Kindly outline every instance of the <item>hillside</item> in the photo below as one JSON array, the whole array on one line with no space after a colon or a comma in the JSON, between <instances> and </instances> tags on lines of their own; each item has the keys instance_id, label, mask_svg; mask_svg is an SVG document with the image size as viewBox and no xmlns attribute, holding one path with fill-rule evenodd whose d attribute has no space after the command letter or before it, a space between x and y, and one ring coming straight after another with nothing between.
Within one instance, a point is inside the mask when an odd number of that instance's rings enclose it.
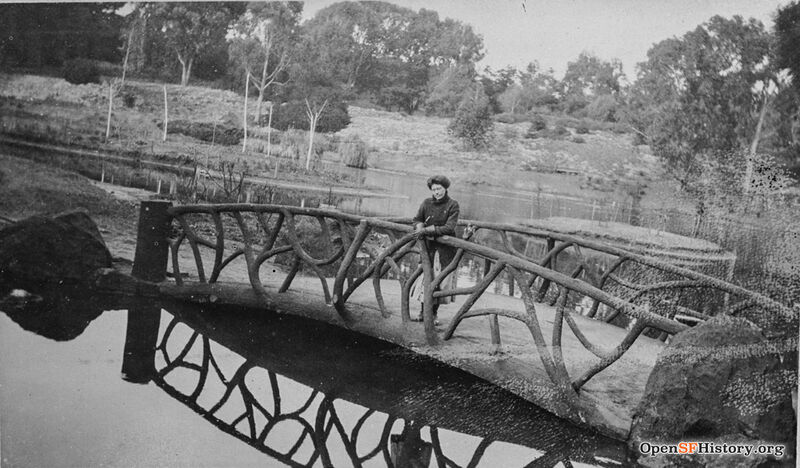
<instances>
[{"instance_id":1,"label":"hillside","mask_svg":"<svg viewBox=\"0 0 800 468\"><path fill-rule=\"evenodd\" d=\"M318 156L322 161L341 162L336 143L347 136L358 135L369 147L369 167L416 174L445 173L462 183L482 184L528 191L541 191L590 198L627 198L631 192L648 186L661 177L661 166L646 147L635 146L629 134L596 129L580 135L567 126L568 133L558 138L525 138L530 123L495 123L491 148L484 151L465 151L455 139L447 134L448 119L421 115L407 115L362 107L350 106L351 124L338 134L316 137ZM72 85L59 78L0 74L0 95L3 107L2 128L6 132L21 128L50 136L61 135L69 142L92 146L102 146L176 158L215 168L223 159L245 161L251 173L272 175L275 163L266 157L265 129L250 128L248 151L242 152L240 144L227 146L213 145L186 135L172 133L162 142L164 84L128 80L125 90L115 98L110 142L104 143L109 88L98 84ZM242 97L232 92L196 86L166 85L170 122L213 125L214 129L241 126ZM281 156L279 179L308 179L308 175L285 163L294 160L296 166L302 166L306 143L302 132L280 132L274 131L272 153ZM351 184L346 175L323 171L313 175L322 183ZM548 127L569 125L571 120L547 115ZM573 175L567 180L560 176L564 173Z\"/></svg>"}]
</instances>

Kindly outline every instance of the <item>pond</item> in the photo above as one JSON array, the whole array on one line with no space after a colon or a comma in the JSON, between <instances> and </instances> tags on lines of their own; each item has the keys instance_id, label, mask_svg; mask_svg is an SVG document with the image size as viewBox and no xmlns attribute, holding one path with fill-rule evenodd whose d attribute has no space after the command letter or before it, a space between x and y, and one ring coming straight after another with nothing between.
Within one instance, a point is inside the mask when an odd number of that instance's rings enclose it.
<instances>
[{"instance_id":1,"label":"pond","mask_svg":"<svg viewBox=\"0 0 800 468\"><path fill-rule=\"evenodd\" d=\"M595 200L558 193L551 190L555 188L578 187L581 183L581 176L574 174L556 174L529 172L527 176L529 187L541 187L540 191L529 191L478 184L454 183L449 192L460 204L462 218L496 222L511 222L521 219L535 219L558 216L593 219L627 219L630 209L629 200ZM426 186L426 178L418 175L375 170L361 170L332 165L330 169L348 173L351 179L366 187L378 187L390 193L392 197L341 197L331 201L340 209L346 212L369 216L413 216L422 200L431 196ZM325 197L321 197L323 203L328 201Z\"/></svg>"},{"instance_id":2,"label":"pond","mask_svg":"<svg viewBox=\"0 0 800 468\"><path fill-rule=\"evenodd\" d=\"M3 466L336 466L620 466L625 464L625 445L564 422L524 400L469 375L390 344L313 321L262 311L171 303L132 302L94 296L81 291L63 291L38 301L7 298L0 303L0 398Z\"/></svg>"}]
</instances>

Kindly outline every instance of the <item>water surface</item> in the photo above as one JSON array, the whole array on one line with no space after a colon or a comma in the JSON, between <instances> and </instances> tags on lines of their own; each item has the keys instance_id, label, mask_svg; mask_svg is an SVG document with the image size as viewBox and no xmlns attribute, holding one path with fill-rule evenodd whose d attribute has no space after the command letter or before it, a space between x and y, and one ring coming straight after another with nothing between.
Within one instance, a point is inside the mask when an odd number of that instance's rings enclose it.
<instances>
[{"instance_id":1,"label":"water surface","mask_svg":"<svg viewBox=\"0 0 800 468\"><path fill-rule=\"evenodd\" d=\"M5 299L0 306L0 399L3 466L411 466L556 466L620 466L625 455L620 443L575 427L521 399L469 375L383 342L305 319L237 308L205 308L169 303L128 305L128 310L102 310L107 305L79 297L57 297L28 307Z\"/></svg>"}]
</instances>

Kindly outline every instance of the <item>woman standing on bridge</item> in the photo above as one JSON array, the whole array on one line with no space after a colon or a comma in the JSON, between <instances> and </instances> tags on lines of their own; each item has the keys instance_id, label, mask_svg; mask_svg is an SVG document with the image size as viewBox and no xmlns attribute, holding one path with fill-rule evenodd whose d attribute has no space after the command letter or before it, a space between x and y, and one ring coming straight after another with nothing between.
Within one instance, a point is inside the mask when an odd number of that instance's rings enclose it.
<instances>
[{"instance_id":1,"label":"woman standing on bridge","mask_svg":"<svg viewBox=\"0 0 800 468\"><path fill-rule=\"evenodd\" d=\"M460 211L459 204L448 195L450 180L442 175L434 175L427 180L427 185L431 192L432 197L425 199L420 206L416 215L413 219L416 235L426 237L426 246L432 266L441 270L448 266L453 259L457 249L437 242L433 238L440 236L447 235L451 236L455 235L455 230ZM440 304L450 302L450 298L443 298L436 299L433 306L433 313L435 319ZM438 253L438 262L435 261ZM452 278L457 277L453 273Z\"/></svg>"}]
</instances>

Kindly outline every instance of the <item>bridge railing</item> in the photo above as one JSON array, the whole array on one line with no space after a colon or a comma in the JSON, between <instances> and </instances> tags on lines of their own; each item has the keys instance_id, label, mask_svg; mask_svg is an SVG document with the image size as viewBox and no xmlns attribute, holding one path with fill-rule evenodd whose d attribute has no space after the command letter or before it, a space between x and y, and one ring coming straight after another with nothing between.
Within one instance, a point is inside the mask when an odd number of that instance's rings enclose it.
<instances>
[{"instance_id":1,"label":"bridge railing","mask_svg":"<svg viewBox=\"0 0 800 468\"><path fill-rule=\"evenodd\" d=\"M319 278L324 298L347 321L349 298L370 279L381 315L388 320L392 315L383 296L382 283L390 274L400 283L400 320L409 322L412 283L423 275L423 324L427 341L434 346L453 337L462 321L477 316L490 316L489 338L499 346L501 337L497 316L503 316L522 323L529 331L545 371L564 397L571 401L586 382L618 360L648 328L669 336L689 327L675 318L677 314L703 321L708 315L679 304L682 293L691 289L716 291L739 301L726 312L733 313L756 307L769 313L796 318L796 314L786 306L722 280L595 241L533 228L469 221L462 222L465 238L442 236L435 240L458 250L452 262L436 273L427 251L426 241L415 236L409 219L365 218L330 210L270 205L231 204L174 206L169 211L178 224L175 236L170 242L173 276L178 286L183 284L178 251L186 241L193 254L200 283L215 283L236 258L244 257L249 283L260 296L268 294L260 276L263 266L279 257L290 266L277 291L288 291L302 268ZM592 303L588 316L596 316L600 307L607 309L606 321L621 315L628 318L625 337L612 349L593 343L579 326L572 306L578 298ZM502 274L512 279L524 307L513 310L495 308L478 310L473 306ZM565 325L598 360L578 376L569 375L561 347ZM445 289L445 278L454 273L468 256L486 262L485 276L472 286ZM440 336L434 324L433 305L444 296L467 296ZM539 259L517 250L510 236L544 240L547 248ZM545 339L536 304L547 301L556 309L551 340ZM627 263L661 275L639 275L650 283L638 282L619 274ZM607 269L593 275L588 253L595 252L614 259ZM481 230L499 237L500 245L491 246L472 241ZM571 272L558 271L557 262L569 250L573 252ZM200 249L206 249L214 257L204 256ZM211 264L207 275L206 262Z\"/></svg>"},{"instance_id":2,"label":"bridge railing","mask_svg":"<svg viewBox=\"0 0 800 468\"><path fill-rule=\"evenodd\" d=\"M690 258L676 253L666 260L634 252L595 240L548 230L516 225L466 220L459 222L460 227L470 234L473 242L488 246L547 268L560 271L573 278L579 279L631 303L638 304L659 315L672 319L677 317L683 322L696 322L706 320L718 313L736 315L759 309L756 313L796 320L798 313L787 306L762 295L685 266L692 263ZM583 314L609 323L621 316L623 312L587 295L584 301L572 299L571 304L580 304ZM535 275L530 277L528 287L534 289L536 302L548 302L554 306L559 296L559 285ZM528 252L531 245L540 245L536 258ZM408 218L393 218L389 221L406 224L412 221ZM704 259L698 258L695 264L702 265ZM698 309L696 304L702 304L705 309ZM623 326L630 324L623 321Z\"/></svg>"}]
</instances>

